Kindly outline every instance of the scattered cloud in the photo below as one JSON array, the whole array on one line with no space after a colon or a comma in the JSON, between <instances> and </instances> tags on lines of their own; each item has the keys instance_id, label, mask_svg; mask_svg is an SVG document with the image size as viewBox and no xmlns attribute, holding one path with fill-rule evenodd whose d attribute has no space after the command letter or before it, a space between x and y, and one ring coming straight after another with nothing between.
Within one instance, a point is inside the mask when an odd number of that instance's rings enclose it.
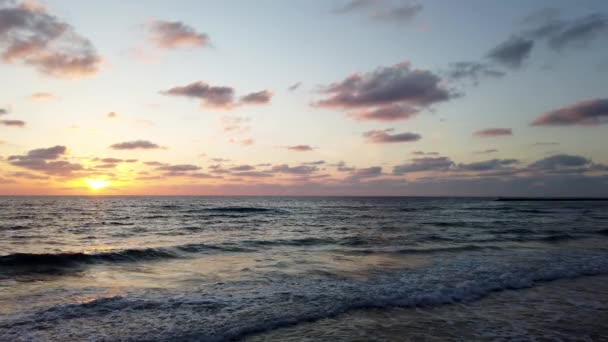
<instances>
[{"instance_id":1,"label":"scattered cloud","mask_svg":"<svg viewBox=\"0 0 608 342\"><path fill-rule=\"evenodd\" d=\"M187 164L180 164L176 165L163 165L158 167L157 170L167 171L174 172L175 172L196 171L201 169L201 167L195 165Z\"/></svg>"},{"instance_id":2,"label":"scattered cloud","mask_svg":"<svg viewBox=\"0 0 608 342\"><path fill-rule=\"evenodd\" d=\"M391 143L412 142L420 140L422 138L419 134L407 132L403 133L391 134L393 129L387 129L383 130L373 130L363 133L363 136L371 143Z\"/></svg>"},{"instance_id":3,"label":"scattered cloud","mask_svg":"<svg viewBox=\"0 0 608 342\"><path fill-rule=\"evenodd\" d=\"M427 70L411 69L408 61L388 67L381 67L371 72L362 74L356 73L339 82L323 87L321 91L326 97L315 102L314 105L319 107L334 108L345 110L362 110L362 112L350 113L352 117L361 120L368 120L391 121L408 119L423 109L435 104L446 101L459 95L445 88L440 77Z\"/></svg>"},{"instance_id":4,"label":"scattered cloud","mask_svg":"<svg viewBox=\"0 0 608 342\"><path fill-rule=\"evenodd\" d=\"M425 157L423 158L415 158L409 163L394 166L393 171L393 175L402 175L408 173L427 171L444 171L449 169L453 167L454 163L450 158L446 157Z\"/></svg>"},{"instance_id":5,"label":"scattered cloud","mask_svg":"<svg viewBox=\"0 0 608 342\"><path fill-rule=\"evenodd\" d=\"M531 125L538 126L555 126L578 125L590 126L608 123L608 98L604 99L595 99L576 103L572 105L561 108L545 113L533 121Z\"/></svg>"},{"instance_id":6,"label":"scattered cloud","mask_svg":"<svg viewBox=\"0 0 608 342\"><path fill-rule=\"evenodd\" d=\"M201 99L202 101L202 105L209 107L222 108L229 108L233 105L234 97L234 90L232 87L220 86L211 86L201 81L199 81L183 86L174 87L165 91L161 91L161 94L173 96L180 96Z\"/></svg>"},{"instance_id":7,"label":"scattered cloud","mask_svg":"<svg viewBox=\"0 0 608 342\"><path fill-rule=\"evenodd\" d=\"M40 6L30 6L26 3L16 3L12 1L3 1L0 5L0 57L3 62L8 63L21 62L25 65L30 66L42 73L52 76L70 78L94 74L98 71L102 60L89 40L79 35L73 27L47 12L45 8Z\"/></svg>"},{"instance_id":8,"label":"scattered cloud","mask_svg":"<svg viewBox=\"0 0 608 342\"><path fill-rule=\"evenodd\" d=\"M262 91L251 93L244 96L240 98L240 103L245 104L266 104L270 102L273 94L270 91L266 90L262 90Z\"/></svg>"},{"instance_id":9,"label":"scattered cloud","mask_svg":"<svg viewBox=\"0 0 608 342\"><path fill-rule=\"evenodd\" d=\"M53 147L30 150L26 155L13 155L7 158L12 165L42 172L47 174L65 176L70 175L75 171L82 170L83 168L80 164L76 164L63 160L57 160L66 153L66 147L58 145Z\"/></svg>"},{"instance_id":10,"label":"scattered cloud","mask_svg":"<svg viewBox=\"0 0 608 342\"><path fill-rule=\"evenodd\" d=\"M488 53L487 57L496 62L504 66L514 69L521 67L524 60L528 58L534 45L534 41L530 39L519 36L514 36L495 47Z\"/></svg>"},{"instance_id":11,"label":"scattered cloud","mask_svg":"<svg viewBox=\"0 0 608 342\"><path fill-rule=\"evenodd\" d=\"M430 152L418 151L414 151L410 153L414 155L422 155L420 156L429 155L427 156L439 155L439 152Z\"/></svg>"},{"instance_id":12,"label":"scattered cloud","mask_svg":"<svg viewBox=\"0 0 608 342\"><path fill-rule=\"evenodd\" d=\"M520 162L516 159L491 159L491 160L469 163L462 164L458 164L458 169L466 171L486 171L500 169L512 166Z\"/></svg>"},{"instance_id":13,"label":"scattered cloud","mask_svg":"<svg viewBox=\"0 0 608 342\"><path fill-rule=\"evenodd\" d=\"M20 127L24 127L26 126L26 122L21 120L0 120L0 124L6 126Z\"/></svg>"},{"instance_id":14,"label":"scattered cloud","mask_svg":"<svg viewBox=\"0 0 608 342\"><path fill-rule=\"evenodd\" d=\"M557 142L556 142L537 142L532 145L534 146L556 146L561 144Z\"/></svg>"},{"instance_id":15,"label":"scattered cloud","mask_svg":"<svg viewBox=\"0 0 608 342\"><path fill-rule=\"evenodd\" d=\"M26 172L13 172L8 174L11 177L27 179L34 180L45 180L50 178L47 176L42 176Z\"/></svg>"},{"instance_id":16,"label":"scattered cloud","mask_svg":"<svg viewBox=\"0 0 608 342\"><path fill-rule=\"evenodd\" d=\"M205 33L196 32L196 30L180 21L172 21L154 20L148 26L148 28L152 42L158 47L164 49L171 49L193 47L208 47L210 43L210 37Z\"/></svg>"},{"instance_id":17,"label":"scattered cloud","mask_svg":"<svg viewBox=\"0 0 608 342\"><path fill-rule=\"evenodd\" d=\"M250 165L241 165L233 167L232 167L228 170L235 171L250 171L255 169L255 167Z\"/></svg>"},{"instance_id":18,"label":"scattered cloud","mask_svg":"<svg viewBox=\"0 0 608 342\"><path fill-rule=\"evenodd\" d=\"M136 141L131 141L127 142L117 143L110 146L113 149L118 150L122 150L145 149L158 149L163 148L157 144L144 140L134 140Z\"/></svg>"},{"instance_id":19,"label":"scattered cloud","mask_svg":"<svg viewBox=\"0 0 608 342\"><path fill-rule=\"evenodd\" d=\"M448 68L444 73L447 79L455 81L466 80L471 80L476 86L482 79L493 78L499 78L503 77L507 74L486 64L478 62L465 61L463 62L457 62L449 64Z\"/></svg>"},{"instance_id":20,"label":"scattered cloud","mask_svg":"<svg viewBox=\"0 0 608 342\"><path fill-rule=\"evenodd\" d=\"M382 167L378 166L373 166L371 167L363 168L359 168L352 171L348 179L351 180L357 180L367 178L371 178L378 177L382 175Z\"/></svg>"},{"instance_id":21,"label":"scattered cloud","mask_svg":"<svg viewBox=\"0 0 608 342\"><path fill-rule=\"evenodd\" d=\"M565 48L582 48L588 46L591 42L608 33L608 15L598 12L572 19L566 19L560 18L560 11L553 9L547 9L542 12L536 12L537 16L525 22L531 27L523 33L534 39L541 39L546 41L549 47L555 50L561 50Z\"/></svg>"},{"instance_id":22,"label":"scattered cloud","mask_svg":"<svg viewBox=\"0 0 608 342\"><path fill-rule=\"evenodd\" d=\"M452 97L451 92L440 85L441 78L427 70L412 70L407 62L392 66L379 68L372 72L363 74L354 74L339 82L325 87L322 92L329 96L317 102L317 106L347 109L372 107L398 103L415 106L424 106L448 100Z\"/></svg>"},{"instance_id":23,"label":"scattered cloud","mask_svg":"<svg viewBox=\"0 0 608 342\"><path fill-rule=\"evenodd\" d=\"M592 161L582 156L562 154L559 154L548 157L542 159L535 162L530 165L531 168L542 169L556 169L563 168L580 167L588 164Z\"/></svg>"},{"instance_id":24,"label":"scattered cloud","mask_svg":"<svg viewBox=\"0 0 608 342\"><path fill-rule=\"evenodd\" d=\"M513 129L503 128L487 128L489 129L485 129L477 131L473 133L474 136L483 137L494 137L505 136L509 136L513 135L512 130Z\"/></svg>"},{"instance_id":25,"label":"scattered cloud","mask_svg":"<svg viewBox=\"0 0 608 342\"><path fill-rule=\"evenodd\" d=\"M45 92L35 92L37 93L33 93L30 97L35 100L52 100L56 99L56 95L55 97L53 94Z\"/></svg>"},{"instance_id":26,"label":"scattered cloud","mask_svg":"<svg viewBox=\"0 0 608 342\"><path fill-rule=\"evenodd\" d=\"M310 151L314 150L314 147L312 147L309 145L293 145L291 146L286 146L285 148L289 150L294 151L303 152Z\"/></svg>"},{"instance_id":27,"label":"scattered cloud","mask_svg":"<svg viewBox=\"0 0 608 342\"><path fill-rule=\"evenodd\" d=\"M405 24L409 23L423 10L423 6L419 4L404 4L392 3L388 1L362 0L351 0L340 6L333 9L332 12L336 14L342 14L359 13L379 22Z\"/></svg>"},{"instance_id":28,"label":"scattered cloud","mask_svg":"<svg viewBox=\"0 0 608 342\"><path fill-rule=\"evenodd\" d=\"M288 87L289 92L290 91L294 91L298 89L302 84L302 82L297 82L293 84Z\"/></svg>"},{"instance_id":29,"label":"scattered cloud","mask_svg":"<svg viewBox=\"0 0 608 342\"><path fill-rule=\"evenodd\" d=\"M313 173L319 170L316 166L306 165L302 165L291 167L287 164L282 164L280 165L276 165L271 168L270 172L275 173L281 173L292 174L305 175Z\"/></svg>"},{"instance_id":30,"label":"scattered cloud","mask_svg":"<svg viewBox=\"0 0 608 342\"><path fill-rule=\"evenodd\" d=\"M473 153L478 154L490 154L498 152L498 149L488 149L486 150L476 151Z\"/></svg>"},{"instance_id":31,"label":"scattered cloud","mask_svg":"<svg viewBox=\"0 0 608 342\"><path fill-rule=\"evenodd\" d=\"M307 162L301 163L304 165L321 165L325 164L325 161L323 160L317 160L319 161Z\"/></svg>"},{"instance_id":32,"label":"scattered cloud","mask_svg":"<svg viewBox=\"0 0 608 342\"><path fill-rule=\"evenodd\" d=\"M415 116L419 111L418 109L405 105L396 104L371 110L350 113L349 116L353 117L358 120L362 121L367 120L384 121L388 122L402 120L406 120L411 118Z\"/></svg>"}]
</instances>

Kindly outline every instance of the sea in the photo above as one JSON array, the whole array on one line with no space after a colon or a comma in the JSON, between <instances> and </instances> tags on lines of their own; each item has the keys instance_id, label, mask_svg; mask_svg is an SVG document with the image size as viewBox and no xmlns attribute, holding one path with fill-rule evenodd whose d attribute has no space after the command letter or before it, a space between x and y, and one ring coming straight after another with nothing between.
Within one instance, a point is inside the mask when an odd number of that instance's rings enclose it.
<instances>
[{"instance_id":1,"label":"sea","mask_svg":"<svg viewBox=\"0 0 608 342\"><path fill-rule=\"evenodd\" d=\"M0 197L0 341L608 341L608 201L497 201L491 198L405 197Z\"/></svg>"}]
</instances>

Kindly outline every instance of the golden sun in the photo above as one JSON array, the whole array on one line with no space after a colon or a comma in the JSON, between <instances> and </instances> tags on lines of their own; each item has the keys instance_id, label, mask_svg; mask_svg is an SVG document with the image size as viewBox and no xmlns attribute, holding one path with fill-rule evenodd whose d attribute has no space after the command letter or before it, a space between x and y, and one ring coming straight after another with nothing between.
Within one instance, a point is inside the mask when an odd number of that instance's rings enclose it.
<instances>
[{"instance_id":1,"label":"golden sun","mask_svg":"<svg viewBox=\"0 0 608 342\"><path fill-rule=\"evenodd\" d=\"M93 190L99 190L104 188L110 185L111 183L110 181L99 179L87 179L86 182L89 187Z\"/></svg>"}]
</instances>

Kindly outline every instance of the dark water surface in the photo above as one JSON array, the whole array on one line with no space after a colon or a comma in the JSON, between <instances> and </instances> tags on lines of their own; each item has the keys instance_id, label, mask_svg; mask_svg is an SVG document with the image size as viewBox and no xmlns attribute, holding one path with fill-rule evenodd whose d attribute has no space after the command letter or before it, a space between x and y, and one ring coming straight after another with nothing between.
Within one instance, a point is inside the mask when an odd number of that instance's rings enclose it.
<instances>
[{"instance_id":1,"label":"dark water surface","mask_svg":"<svg viewBox=\"0 0 608 342\"><path fill-rule=\"evenodd\" d=\"M425 336L430 340L458 339L459 333L439 333L453 322L466 322L466 333L477 327L481 332L472 339L529 338L600 340L606 336L601 324L583 324L587 317L607 317L608 301L598 284L604 284L608 270L608 202L497 202L490 199L464 198L131 197L0 197L0 341L34 340L169 340L218 341L230 339L278 340L303 340L305 336L296 329L340 332L327 340L356 340L378 329L398 329L400 336ZM499 307L505 316L500 335L483 335L485 322L474 318ZM569 314L572 326L565 330L541 329L535 315L548 312L557 316ZM327 330L328 319L345 319L381 322L395 316L391 327L375 324L359 324L358 329L346 329L338 324ZM524 328L508 315L515 315L531 326ZM535 305L523 305L532 292L536 297ZM430 324L427 315L447 318ZM575 281L577 286L560 286L560 281Z\"/></svg>"}]
</instances>

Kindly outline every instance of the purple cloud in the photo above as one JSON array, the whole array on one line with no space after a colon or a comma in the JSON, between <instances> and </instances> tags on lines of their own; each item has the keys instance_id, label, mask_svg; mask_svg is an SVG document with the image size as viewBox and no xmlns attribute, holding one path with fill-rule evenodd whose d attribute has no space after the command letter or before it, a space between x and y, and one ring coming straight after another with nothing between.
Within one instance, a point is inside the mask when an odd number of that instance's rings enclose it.
<instances>
[{"instance_id":1,"label":"purple cloud","mask_svg":"<svg viewBox=\"0 0 608 342\"><path fill-rule=\"evenodd\" d=\"M25 127L26 123L25 121L19 120L0 120L0 124L6 126L21 127Z\"/></svg>"},{"instance_id":2,"label":"purple cloud","mask_svg":"<svg viewBox=\"0 0 608 342\"><path fill-rule=\"evenodd\" d=\"M314 148L308 145L294 145L290 146L286 146L285 148L289 150L294 151L303 152L310 151L314 150Z\"/></svg>"},{"instance_id":3,"label":"purple cloud","mask_svg":"<svg viewBox=\"0 0 608 342\"><path fill-rule=\"evenodd\" d=\"M488 53L487 57L496 62L504 66L514 69L518 68L522 65L524 60L528 58L534 45L534 41L530 39L519 36L514 36L494 48Z\"/></svg>"},{"instance_id":4,"label":"purple cloud","mask_svg":"<svg viewBox=\"0 0 608 342\"><path fill-rule=\"evenodd\" d=\"M608 123L608 99L592 99L594 100L583 101L576 103L573 105L561 108L545 113L533 121L531 125L538 126L555 126L578 125L583 125L588 126Z\"/></svg>"},{"instance_id":5,"label":"purple cloud","mask_svg":"<svg viewBox=\"0 0 608 342\"><path fill-rule=\"evenodd\" d=\"M207 47L210 43L210 39L207 34L197 32L191 27L179 21L167 21L157 20L150 23L148 26L152 41L156 44L157 47L165 49L172 49L186 47Z\"/></svg>"},{"instance_id":6,"label":"purple cloud","mask_svg":"<svg viewBox=\"0 0 608 342\"><path fill-rule=\"evenodd\" d=\"M266 104L270 102L273 95L270 91L266 90L262 90L262 91L251 93L241 97L240 102L244 104Z\"/></svg>"},{"instance_id":7,"label":"purple cloud","mask_svg":"<svg viewBox=\"0 0 608 342\"><path fill-rule=\"evenodd\" d=\"M68 24L61 21L56 17L50 14L42 6L33 6L27 2L19 3L9 1L0 3L0 58L6 63L21 62L25 65L33 67L41 73L59 77L75 77L93 74L97 72L102 60L89 40L81 36Z\"/></svg>"},{"instance_id":8,"label":"purple cloud","mask_svg":"<svg viewBox=\"0 0 608 342\"><path fill-rule=\"evenodd\" d=\"M145 149L159 149L162 147L158 145L149 141L143 140L134 140L136 141L131 141L127 142L117 143L110 146L112 149L121 150Z\"/></svg>"},{"instance_id":9,"label":"purple cloud","mask_svg":"<svg viewBox=\"0 0 608 342\"><path fill-rule=\"evenodd\" d=\"M473 133L474 136L483 137L494 137L505 136L509 136L513 135L512 130L513 129L501 128L487 128L489 129L485 129L477 131Z\"/></svg>"},{"instance_id":10,"label":"purple cloud","mask_svg":"<svg viewBox=\"0 0 608 342\"><path fill-rule=\"evenodd\" d=\"M393 171L393 175L402 175L408 173L427 171L444 171L449 169L453 167L454 163L450 158L444 157L426 157L422 158L414 158L411 163L408 163L394 166Z\"/></svg>"},{"instance_id":11,"label":"purple cloud","mask_svg":"<svg viewBox=\"0 0 608 342\"><path fill-rule=\"evenodd\" d=\"M363 133L363 137L367 138L368 142L375 143L391 143L412 142L420 140L422 138L419 134L407 132L404 133L390 134L394 129L387 129L385 130L373 130Z\"/></svg>"}]
</instances>

